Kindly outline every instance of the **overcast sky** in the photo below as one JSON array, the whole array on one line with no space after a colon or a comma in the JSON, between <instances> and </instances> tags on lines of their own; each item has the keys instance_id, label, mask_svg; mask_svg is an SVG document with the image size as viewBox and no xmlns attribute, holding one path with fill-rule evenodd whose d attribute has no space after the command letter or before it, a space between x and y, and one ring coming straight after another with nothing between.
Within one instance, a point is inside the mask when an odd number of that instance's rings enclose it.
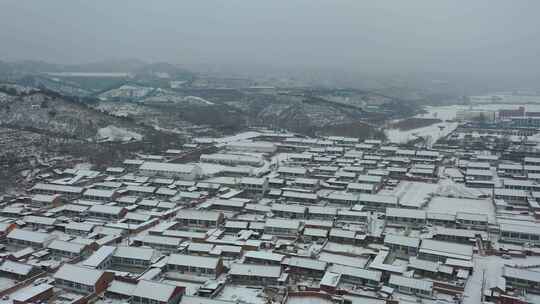
<instances>
[{"instance_id":1,"label":"overcast sky","mask_svg":"<svg viewBox=\"0 0 540 304\"><path fill-rule=\"evenodd\" d=\"M136 58L148 61L165 61L183 64L206 64L247 66L271 66L275 68L325 68L352 71L403 73L410 72L446 72L499 74L532 77L540 72L540 1L502 0L400 0L393 1L373 0L242 0L160 0L156 1L146 0L115 1L111 0L78 1L74 0L0 0L0 60L34 59L62 63L76 63L97 61L114 58Z\"/></svg>"}]
</instances>

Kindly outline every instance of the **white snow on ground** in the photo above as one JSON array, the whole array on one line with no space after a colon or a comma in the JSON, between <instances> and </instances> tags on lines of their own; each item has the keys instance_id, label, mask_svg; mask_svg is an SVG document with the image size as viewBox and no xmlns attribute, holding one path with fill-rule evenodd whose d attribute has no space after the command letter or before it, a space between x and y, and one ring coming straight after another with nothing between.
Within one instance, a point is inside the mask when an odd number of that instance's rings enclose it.
<instances>
[{"instance_id":1,"label":"white snow on ground","mask_svg":"<svg viewBox=\"0 0 540 304\"><path fill-rule=\"evenodd\" d=\"M100 97L107 98L111 98L120 97L125 98L129 97L134 98L140 98L145 96L149 94L155 88L130 85L123 85L116 89L110 90L99 95Z\"/></svg>"},{"instance_id":2,"label":"white snow on ground","mask_svg":"<svg viewBox=\"0 0 540 304\"><path fill-rule=\"evenodd\" d=\"M388 140L395 143L405 143L420 137L430 137L430 142L434 143L439 139L449 134L457 128L458 123L454 122L446 122L446 120L451 120L455 119L457 111L461 109L465 109L467 107L455 105L454 106L428 107L423 108L428 112L426 113L417 115L414 117L423 118L437 118L443 120L443 122L434 124L430 126L408 130L390 129L385 131Z\"/></svg>"},{"instance_id":3,"label":"white snow on ground","mask_svg":"<svg viewBox=\"0 0 540 304\"><path fill-rule=\"evenodd\" d=\"M422 204L428 201L432 193L436 192L438 185L436 184L432 184L416 182L402 181L392 190L381 190L378 194L384 194L397 196L399 198L400 204L417 207L421 207Z\"/></svg>"},{"instance_id":4,"label":"white snow on ground","mask_svg":"<svg viewBox=\"0 0 540 304\"><path fill-rule=\"evenodd\" d=\"M102 128L98 130L97 135L98 140L105 141L128 141L135 140L139 141L142 140L143 136L135 132L120 128L113 125L109 125L109 126Z\"/></svg>"},{"instance_id":5,"label":"white snow on ground","mask_svg":"<svg viewBox=\"0 0 540 304\"><path fill-rule=\"evenodd\" d=\"M456 183L449 179L441 179L438 184L435 193L440 196L450 197L463 198L475 199L485 195L489 195L491 193L485 193L491 191L483 191L477 188L467 188L464 184Z\"/></svg>"},{"instance_id":6,"label":"white snow on ground","mask_svg":"<svg viewBox=\"0 0 540 304\"><path fill-rule=\"evenodd\" d=\"M235 135L226 137L220 138L215 139L215 141L219 143L226 144L239 141L243 141L251 139L259 136L262 135L260 132L251 131L247 131L247 132L240 133Z\"/></svg>"},{"instance_id":7,"label":"white snow on ground","mask_svg":"<svg viewBox=\"0 0 540 304\"><path fill-rule=\"evenodd\" d=\"M202 103L208 105L214 105L214 103L207 100L203 98L195 96L187 96L183 99L187 102L193 102Z\"/></svg>"},{"instance_id":8,"label":"white snow on ground","mask_svg":"<svg viewBox=\"0 0 540 304\"><path fill-rule=\"evenodd\" d=\"M417 115L414 117L423 118L437 118L443 120L443 122L429 126L410 130L402 131L398 129L390 129L385 131L389 141L396 143L405 143L415 139L418 137L431 137L430 143L434 143L439 139L449 134L456 129L458 124L455 122L446 122L446 120L454 120L457 112L461 110L466 110L470 109L475 110L491 110L496 111L502 109L515 109L521 106L525 107L526 111L540 111L540 104L519 104L524 101L515 100L519 103L511 104L478 104L471 107L462 105L442 106L431 106L423 108L428 112L426 113ZM540 102L540 98L536 98L536 102ZM442 130L438 127L445 127Z\"/></svg>"},{"instance_id":9,"label":"white snow on ground","mask_svg":"<svg viewBox=\"0 0 540 304\"><path fill-rule=\"evenodd\" d=\"M397 143L406 143L419 137L429 138L430 143L435 143L439 139L449 134L457 128L458 124L457 122L440 122L442 123L437 123L430 126L409 130L390 129L385 131L387 137L390 142Z\"/></svg>"}]
</instances>

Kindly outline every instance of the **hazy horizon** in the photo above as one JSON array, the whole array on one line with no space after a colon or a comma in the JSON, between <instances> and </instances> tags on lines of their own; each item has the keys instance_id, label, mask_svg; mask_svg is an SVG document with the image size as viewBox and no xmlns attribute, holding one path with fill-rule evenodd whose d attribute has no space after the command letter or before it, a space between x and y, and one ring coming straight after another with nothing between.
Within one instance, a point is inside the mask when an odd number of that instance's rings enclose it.
<instances>
[{"instance_id":1,"label":"hazy horizon","mask_svg":"<svg viewBox=\"0 0 540 304\"><path fill-rule=\"evenodd\" d=\"M540 1L491 1L487 0L467 1L338 1L295 0L285 1L165 1L153 2L136 0L127 2L95 1L88 2L66 1L27 1L7 0L0 3L0 40L3 44L0 60L38 60L64 64L83 63L115 59L135 58L149 62L168 62L190 66L199 65L221 67L232 71L309 70L341 71L346 74L403 75L416 75L441 73L491 78L507 81L534 83L540 74L540 23L537 13L540 9Z\"/></svg>"}]
</instances>

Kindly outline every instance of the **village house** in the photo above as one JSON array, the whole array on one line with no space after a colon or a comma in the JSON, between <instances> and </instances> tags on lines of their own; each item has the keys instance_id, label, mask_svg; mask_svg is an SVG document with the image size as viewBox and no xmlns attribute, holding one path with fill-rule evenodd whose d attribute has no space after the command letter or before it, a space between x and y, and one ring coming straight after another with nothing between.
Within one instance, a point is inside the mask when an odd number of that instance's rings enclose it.
<instances>
[{"instance_id":1,"label":"village house","mask_svg":"<svg viewBox=\"0 0 540 304\"><path fill-rule=\"evenodd\" d=\"M386 234L384 241L384 245L390 248L392 252L404 257L413 256L417 256L418 250L420 243L420 239L415 237L404 236L393 234Z\"/></svg>"},{"instance_id":2,"label":"village house","mask_svg":"<svg viewBox=\"0 0 540 304\"><path fill-rule=\"evenodd\" d=\"M527 243L538 245L540 244L540 226L537 224L530 223L526 225L522 224L518 224L500 223L500 241L505 242L522 244Z\"/></svg>"},{"instance_id":3,"label":"village house","mask_svg":"<svg viewBox=\"0 0 540 304\"><path fill-rule=\"evenodd\" d=\"M178 304L181 300L184 293L185 288L179 286L152 281L146 280L139 280L137 284L132 293L131 303L138 304Z\"/></svg>"},{"instance_id":4,"label":"village house","mask_svg":"<svg viewBox=\"0 0 540 304\"><path fill-rule=\"evenodd\" d=\"M420 227L426 224L426 212L421 210L410 209L398 208L386 208L386 217L387 223L398 225L408 226L415 227Z\"/></svg>"},{"instance_id":5,"label":"village house","mask_svg":"<svg viewBox=\"0 0 540 304\"><path fill-rule=\"evenodd\" d=\"M46 230L53 229L56 223L58 222L56 218L50 217L38 216L34 215L30 215L29 216L25 216L22 220L28 225L32 227L35 230L43 229Z\"/></svg>"},{"instance_id":6,"label":"village house","mask_svg":"<svg viewBox=\"0 0 540 304\"><path fill-rule=\"evenodd\" d=\"M67 241L57 240L53 240L46 248L49 250L52 256L58 259L63 258L73 259L76 258L82 258L90 253L90 248L88 245Z\"/></svg>"},{"instance_id":7,"label":"village house","mask_svg":"<svg viewBox=\"0 0 540 304\"><path fill-rule=\"evenodd\" d=\"M88 216L94 218L100 219L108 221L115 221L120 219L124 217L128 210L123 207L118 206L102 205L92 205L87 211Z\"/></svg>"},{"instance_id":8,"label":"village house","mask_svg":"<svg viewBox=\"0 0 540 304\"><path fill-rule=\"evenodd\" d=\"M257 264L273 266L280 266L282 262L285 257L284 255L266 251L249 251L244 254L244 264Z\"/></svg>"},{"instance_id":9,"label":"village house","mask_svg":"<svg viewBox=\"0 0 540 304\"><path fill-rule=\"evenodd\" d=\"M40 232L18 229L14 229L10 232L9 232L6 238L8 245L19 247L31 247L37 249L44 248L56 238L56 236L48 233L44 233Z\"/></svg>"},{"instance_id":10,"label":"village house","mask_svg":"<svg viewBox=\"0 0 540 304\"><path fill-rule=\"evenodd\" d=\"M191 210L187 209L181 209L177 214L176 219L179 225L185 227L215 228L223 224L224 220L224 216L222 212L210 211Z\"/></svg>"},{"instance_id":11,"label":"village house","mask_svg":"<svg viewBox=\"0 0 540 304\"><path fill-rule=\"evenodd\" d=\"M201 168L196 165L189 165L173 163L155 162L145 162L139 166L139 173L144 176L158 176L170 178L174 178L191 181L197 179L201 174Z\"/></svg>"},{"instance_id":12,"label":"village house","mask_svg":"<svg viewBox=\"0 0 540 304\"><path fill-rule=\"evenodd\" d=\"M62 196L69 200L72 200L78 198L83 194L84 188L75 186L71 186L51 184L39 183L30 188L30 192L33 194L55 195L57 194Z\"/></svg>"},{"instance_id":13,"label":"village house","mask_svg":"<svg viewBox=\"0 0 540 304\"><path fill-rule=\"evenodd\" d=\"M503 276L506 282L506 286L508 287L520 289L533 293L540 293L540 272L527 269L513 268L514 267L505 266L503 270Z\"/></svg>"},{"instance_id":14,"label":"village house","mask_svg":"<svg viewBox=\"0 0 540 304\"><path fill-rule=\"evenodd\" d=\"M230 267L228 274L234 284L238 284L266 286L276 286L281 276L281 267L279 266L260 265L248 264L232 263Z\"/></svg>"},{"instance_id":15,"label":"village house","mask_svg":"<svg viewBox=\"0 0 540 304\"><path fill-rule=\"evenodd\" d=\"M2 277L6 277L18 281L23 281L39 273L40 271L38 267L28 264L7 259L4 259L0 266L0 273Z\"/></svg>"},{"instance_id":16,"label":"village house","mask_svg":"<svg viewBox=\"0 0 540 304\"><path fill-rule=\"evenodd\" d=\"M265 233L288 237L293 237L300 233L302 228L302 223L297 220L282 219L268 218L265 223L264 230Z\"/></svg>"},{"instance_id":17,"label":"village house","mask_svg":"<svg viewBox=\"0 0 540 304\"><path fill-rule=\"evenodd\" d=\"M215 278L220 275L223 271L223 263L221 257L216 257L196 256L180 254L171 254L167 262L167 270L181 273L194 275L199 276Z\"/></svg>"},{"instance_id":18,"label":"village house","mask_svg":"<svg viewBox=\"0 0 540 304\"><path fill-rule=\"evenodd\" d=\"M341 275L341 281L351 284L359 285L363 286L376 287L380 284L382 277L382 273L379 271L363 269L363 268L347 266L345 265L335 264L329 267L328 271Z\"/></svg>"},{"instance_id":19,"label":"village house","mask_svg":"<svg viewBox=\"0 0 540 304\"><path fill-rule=\"evenodd\" d=\"M105 202L110 202L115 200L118 195L116 191L114 190L92 189L88 189L83 193L82 198L86 200Z\"/></svg>"},{"instance_id":20,"label":"village house","mask_svg":"<svg viewBox=\"0 0 540 304\"><path fill-rule=\"evenodd\" d=\"M65 233L70 235L79 236L85 236L91 233L96 226L96 224L95 223L87 222L69 222L65 227Z\"/></svg>"},{"instance_id":21,"label":"village house","mask_svg":"<svg viewBox=\"0 0 540 304\"><path fill-rule=\"evenodd\" d=\"M114 252L112 257L112 261L113 265L117 266L128 267L145 268L150 266L153 261L159 256L155 249L151 248L136 247L118 246Z\"/></svg>"},{"instance_id":22,"label":"village house","mask_svg":"<svg viewBox=\"0 0 540 304\"><path fill-rule=\"evenodd\" d=\"M433 282L425 280L412 278L398 275L392 274L388 282L389 286L398 290L403 293L407 294L411 294L423 296L431 296L433 293Z\"/></svg>"},{"instance_id":23,"label":"village house","mask_svg":"<svg viewBox=\"0 0 540 304\"><path fill-rule=\"evenodd\" d=\"M439 261L444 263L449 258L453 259L457 259L469 261L472 259L473 251L473 247L470 245L454 243L447 242L430 239L423 239L420 246L418 257L422 259L433 261Z\"/></svg>"},{"instance_id":24,"label":"village house","mask_svg":"<svg viewBox=\"0 0 540 304\"><path fill-rule=\"evenodd\" d=\"M109 272L68 264L63 264L53 276L55 286L59 288L65 289L73 292L85 294L98 294L104 291L113 279L113 274Z\"/></svg>"},{"instance_id":25,"label":"village house","mask_svg":"<svg viewBox=\"0 0 540 304\"><path fill-rule=\"evenodd\" d=\"M85 260L83 261L82 265L92 268L99 269L105 269L109 268L112 264L113 259L113 255L116 250L116 246L102 246L94 252Z\"/></svg>"},{"instance_id":26,"label":"village house","mask_svg":"<svg viewBox=\"0 0 540 304\"><path fill-rule=\"evenodd\" d=\"M285 258L281 264L288 269L288 273L292 275L308 276L313 277L322 278L325 272L327 267L327 263L319 260L309 259L311 258L298 257L294 257Z\"/></svg>"},{"instance_id":27,"label":"village house","mask_svg":"<svg viewBox=\"0 0 540 304\"><path fill-rule=\"evenodd\" d=\"M305 219L307 214L307 207L301 205L285 204L272 204L271 208L271 212L277 217L282 218L301 219Z\"/></svg>"}]
</instances>

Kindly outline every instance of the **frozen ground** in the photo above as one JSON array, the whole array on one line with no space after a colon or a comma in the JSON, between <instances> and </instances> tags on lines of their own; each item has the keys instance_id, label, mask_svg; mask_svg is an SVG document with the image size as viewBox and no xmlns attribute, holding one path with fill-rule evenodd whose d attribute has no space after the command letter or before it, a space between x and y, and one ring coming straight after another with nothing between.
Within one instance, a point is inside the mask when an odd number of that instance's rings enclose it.
<instances>
[{"instance_id":1,"label":"frozen ground","mask_svg":"<svg viewBox=\"0 0 540 304\"><path fill-rule=\"evenodd\" d=\"M385 132L387 137L390 142L397 143L406 143L419 137L429 138L429 142L432 144L442 137L446 136L452 132L458 127L458 123L454 122L442 122L430 126L409 130L404 131L397 129L390 129Z\"/></svg>"},{"instance_id":2,"label":"frozen ground","mask_svg":"<svg viewBox=\"0 0 540 304\"><path fill-rule=\"evenodd\" d=\"M111 125L99 129L97 133L97 137L99 140L112 141L122 141L122 142L134 140L141 141L143 136L137 133L121 128Z\"/></svg>"},{"instance_id":3,"label":"frozen ground","mask_svg":"<svg viewBox=\"0 0 540 304\"><path fill-rule=\"evenodd\" d=\"M517 103L495 104L478 104L471 107L462 105L440 106L433 106L425 107L426 113L417 115L414 117L425 118L437 118L443 120L443 122L426 127L403 131L396 129L390 129L385 131L389 141L396 143L405 143L415 139L418 137L429 137L432 144L436 142L439 139L449 134L456 129L458 124L455 122L446 122L446 120L454 120L457 112L461 110L466 110L470 109L475 110L491 110L496 111L500 109L515 109L521 106L525 107L526 111L540 111L540 104L523 104L523 102L540 102L540 97L535 97L534 100L528 99L521 100L516 96L512 96L507 100L510 102L515 102Z\"/></svg>"},{"instance_id":4,"label":"frozen ground","mask_svg":"<svg viewBox=\"0 0 540 304\"><path fill-rule=\"evenodd\" d=\"M424 203L428 201L431 194L437 191L438 185L436 184L421 183L417 182L402 181L392 190L382 190L378 193L388 195L394 195L398 197L401 204L416 207L420 207Z\"/></svg>"},{"instance_id":5,"label":"frozen ground","mask_svg":"<svg viewBox=\"0 0 540 304\"><path fill-rule=\"evenodd\" d=\"M476 188L469 188L464 185L460 183L456 183L449 179L441 179L437 185L437 189L436 189L435 193L440 196L461 198L465 198L474 199L478 198L482 196L491 194L491 191L487 190L484 190Z\"/></svg>"}]
</instances>

